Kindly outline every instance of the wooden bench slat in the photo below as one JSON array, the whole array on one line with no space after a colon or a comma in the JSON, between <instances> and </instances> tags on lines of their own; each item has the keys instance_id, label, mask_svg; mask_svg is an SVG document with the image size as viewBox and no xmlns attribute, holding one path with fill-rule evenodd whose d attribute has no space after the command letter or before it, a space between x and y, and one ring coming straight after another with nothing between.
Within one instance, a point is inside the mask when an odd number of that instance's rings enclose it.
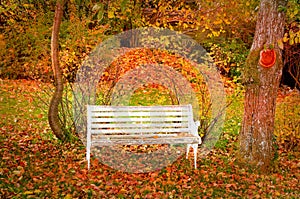
<instances>
[{"instance_id":1,"label":"wooden bench slat","mask_svg":"<svg viewBox=\"0 0 300 199\"><path fill-rule=\"evenodd\" d=\"M128 117L139 116L152 117L156 116L161 117L180 116L188 116L189 113L187 112L160 112L162 111L156 112L152 112L154 111L148 112L134 112L130 111L122 112L117 111L115 112L104 112L100 111L102 112L92 112L91 115L92 118L107 116L114 117L119 117L124 116Z\"/></svg>"},{"instance_id":2,"label":"wooden bench slat","mask_svg":"<svg viewBox=\"0 0 300 199\"><path fill-rule=\"evenodd\" d=\"M134 145L153 144L198 144L199 142L199 140L195 137L184 137L180 138L176 137L164 137L163 139L153 138L149 137L151 138L137 139L98 139L94 141L92 141L92 143L101 145L102 146L122 145Z\"/></svg>"},{"instance_id":3,"label":"wooden bench slat","mask_svg":"<svg viewBox=\"0 0 300 199\"><path fill-rule=\"evenodd\" d=\"M146 133L163 132L188 132L191 130L188 128L176 128L178 129L172 128L154 128L150 129L91 129L91 133L94 134L108 134L125 133Z\"/></svg>"},{"instance_id":4,"label":"wooden bench slat","mask_svg":"<svg viewBox=\"0 0 300 199\"><path fill-rule=\"evenodd\" d=\"M123 135L117 134L110 135L100 134L94 134L93 137L97 139L119 138L126 139L131 138L140 139L152 137L153 138L171 137L179 137L186 136L186 133L179 133L181 134L175 133L159 133L161 134L153 133L148 133L144 134L121 134Z\"/></svg>"},{"instance_id":5,"label":"wooden bench slat","mask_svg":"<svg viewBox=\"0 0 300 199\"><path fill-rule=\"evenodd\" d=\"M132 122L130 123L135 122L169 122L174 121L181 122L187 122L188 120L188 118L187 117L181 118L183 117L177 117L171 118L173 117L161 118L153 118L149 117L145 118L139 117L134 117L130 118L94 118L90 121L94 123L97 122Z\"/></svg>"},{"instance_id":6,"label":"wooden bench slat","mask_svg":"<svg viewBox=\"0 0 300 199\"><path fill-rule=\"evenodd\" d=\"M186 105L179 105L161 106L105 106L89 105L89 108L91 112L102 110L101 111L140 111L176 111L174 110L184 112L190 111Z\"/></svg>"},{"instance_id":7,"label":"wooden bench slat","mask_svg":"<svg viewBox=\"0 0 300 199\"><path fill-rule=\"evenodd\" d=\"M157 123L151 122L153 123L137 123L133 122L129 123L92 123L91 127L94 128L104 128L102 129L111 128L141 128L158 127L188 127L188 121L183 121L185 122L177 123Z\"/></svg>"}]
</instances>

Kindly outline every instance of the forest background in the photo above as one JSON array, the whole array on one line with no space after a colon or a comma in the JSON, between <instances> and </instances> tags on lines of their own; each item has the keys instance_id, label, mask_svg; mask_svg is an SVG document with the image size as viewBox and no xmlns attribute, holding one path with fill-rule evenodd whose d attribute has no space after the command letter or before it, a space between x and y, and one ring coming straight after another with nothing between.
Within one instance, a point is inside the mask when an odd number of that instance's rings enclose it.
<instances>
[{"instance_id":1,"label":"forest background","mask_svg":"<svg viewBox=\"0 0 300 199\"><path fill-rule=\"evenodd\" d=\"M161 0L149 1L134 1L124 0L122 1L72 0L67 2L64 11L62 26L60 30L60 52L61 66L66 79L72 81L80 65L84 59L94 47L109 36L128 30L141 27L162 27L181 32L190 36L201 44L212 56L222 75L237 80L239 79L254 36L259 1L229 1L223 0L218 2L212 1L165 1ZM20 1L2 1L1 6L1 33L0 37L1 53L0 77L14 79L37 79L48 82L53 80L51 72L50 45L51 33L55 7L55 1L38 1L22 0ZM285 10L287 15L286 34L281 42L284 47L284 57L285 63L283 83L293 88L299 85L299 59L297 59L299 55L299 1L293 0L288 3L287 7L281 9Z\"/></svg>"}]
</instances>

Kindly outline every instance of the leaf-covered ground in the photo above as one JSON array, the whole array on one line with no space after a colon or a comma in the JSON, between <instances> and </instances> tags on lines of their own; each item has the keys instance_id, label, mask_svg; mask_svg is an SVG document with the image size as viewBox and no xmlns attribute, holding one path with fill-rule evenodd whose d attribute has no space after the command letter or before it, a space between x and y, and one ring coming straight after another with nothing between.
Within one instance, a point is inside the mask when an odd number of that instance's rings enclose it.
<instances>
[{"instance_id":1,"label":"leaf-covered ground","mask_svg":"<svg viewBox=\"0 0 300 199\"><path fill-rule=\"evenodd\" d=\"M174 163L159 171L143 174L129 174L114 170L102 164L96 159L92 159L92 168L88 173L84 146L78 141L71 144L63 144L54 138L47 123L47 117L38 104L43 104L42 100L35 96L39 92L40 86L35 82L21 80L17 81L0 80L0 182L0 198L300 198L300 175L299 148L294 147L288 151L279 144L277 158L274 164L274 170L268 175L247 171L236 164L237 138L242 112L242 97L236 98L227 111L226 125L222 136L212 152L204 159L198 159L198 170L193 170L193 159L186 160L183 156Z\"/></svg>"}]
</instances>

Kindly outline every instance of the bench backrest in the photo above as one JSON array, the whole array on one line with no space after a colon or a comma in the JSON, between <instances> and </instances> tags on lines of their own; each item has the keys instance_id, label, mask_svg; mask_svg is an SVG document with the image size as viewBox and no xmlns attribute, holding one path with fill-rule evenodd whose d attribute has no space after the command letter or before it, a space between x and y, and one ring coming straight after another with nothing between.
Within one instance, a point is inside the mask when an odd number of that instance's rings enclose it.
<instances>
[{"instance_id":1,"label":"bench backrest","mask_svg":"<svg viewBox=\"0 0 300 199\"><path fill-rule=\"evenodd\" d=\"M158 133L162 134L183 133L191 132L193 127L193 114L191 105L179 105L157 106L102 106L88 105L87 110L88 134L92 135L97 134L106 135L106 136L119 134L124 135L130 135L145 134L154 135Z\"/></svg>"}]
</instances>

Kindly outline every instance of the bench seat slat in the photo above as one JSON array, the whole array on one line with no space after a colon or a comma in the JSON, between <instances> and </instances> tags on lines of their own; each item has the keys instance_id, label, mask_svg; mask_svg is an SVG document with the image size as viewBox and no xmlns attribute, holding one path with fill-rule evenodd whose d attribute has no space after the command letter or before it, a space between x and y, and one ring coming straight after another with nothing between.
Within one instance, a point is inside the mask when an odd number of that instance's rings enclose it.
<instances>
[{"instance_id":1,"label":"bench seat slat","mask_svg":"<svg viewBox=\"0 0 300 199\"><path fill-rule=\"evenodd\" d=\"M174 133L166 133L162 134L152 133L148 133L146 134L116 134L110 135L100 134L102 135L97 134L93 135L93 138L98 139L102 139L117 138L128 139L126 138L139 139L152 137L155 138L172 137L181 136L186 136L186 133L180 133L182 134Z\"/></svg>"},{"instance_id":2,"label":"bench seat slat","mask_svg":"<svg viewBox=\"0 0 300 199\"><path fill-rule=\"evenodd\" d=\"M125 133L146 133L163 132L188 132L191 130L188 128L159 128L145 129L147 128L140 129L134 128L136 129L93 129L92 127L91 132L93 134L108 134Z\"/></svg>"},{"instance_id":3,"label":"bench seat slat","mask_svg":"<svg viewBox=\"0 0 300 199\"><path fill-rule=\"evenodd\" d=\"M115 138L111 139L98 139L94 141L91 142L94 144L103 146L122 145L134 145L153 144L197 144L199 143L199 139L196 137L191 137L163 137L163 139L155 138L151 137L142 139L132 139L128 138L124 139L120 138L120 139Z\"/></svg>"},{"instance_id":4,"label":"bench seat slat","mask_svg":"<svg viewBox=\"0 0 300 199\"><path fill-rule=\"evenodd\" d=\"M188 111L188 107L184 105L185 106L176 105L172 106L105 106L89 105L91 112L98 111L120 111L173 111L178 110L176 111L186 112Z\"/></svg>"},{"instance_id":5,"label":"bench seat slat","mask_svg":"<svg viewBox=\"0 0 300 199\"><path fill-rule=\"evenodd\" d=\"M130 118L92 118L91 121L92 123L99 122L134 122L169 122L174 121L183 122L187 122L188 120L188 118L186 116L185 118L179 117L169 117L165 118L161 117L154 118L146 117L148 118L138 117L134 117Z\"/></svg>"},{"instance_id":6,"label":"bench seat slat","mask_svg":"<svg viewBox=\"0 0 300 199\"><path fill-rule=\"evenodd\" d=\"M125 117L140 116L150 116L152 117L157 116L161 117L172 116L188 116L189 113L187 112L173 112L175 111L169 112L161 112L161 110L158 112L159 111L155 112L154 111L148 112L140 112L126 111L122 112L118 111L105 112L101 111L102 112L96 112L96 111L91 113L91 117L93 118L98 117L108 116L115 117L127 116Z\"/></svg>"},{"instance_id":7,"label":"bench seat slat","mask_svg":"<svg viewBox=\"0 0 300 199\"><path fill-rule=\"evenodd\" d=\"M159 127L179 127L188 127L188 122L186 121L187 122L175 123L133 123L135 122L129 123L94 123L92 124L92 128L100 128L104 129L109 128L142 128Z\"/></svg>"}]
</instances>

